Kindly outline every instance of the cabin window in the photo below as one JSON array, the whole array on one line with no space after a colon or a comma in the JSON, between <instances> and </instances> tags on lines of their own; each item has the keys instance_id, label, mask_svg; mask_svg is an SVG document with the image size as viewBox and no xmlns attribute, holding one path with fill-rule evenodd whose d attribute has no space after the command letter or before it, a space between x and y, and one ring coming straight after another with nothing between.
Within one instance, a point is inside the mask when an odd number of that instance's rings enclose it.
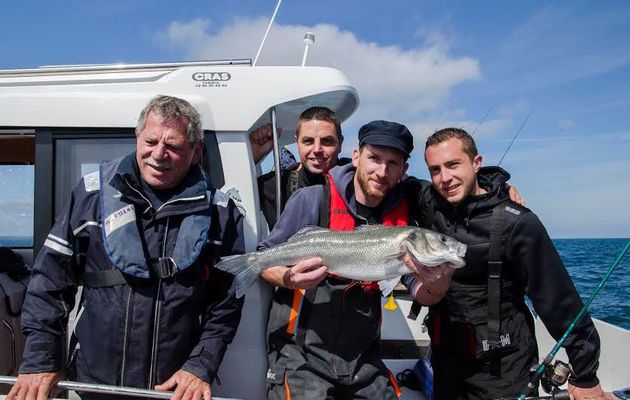
<instances>
[{"instance_id":1,"label":"cabin window","mask_svg":"<svg viewBox=\"0 0 630 400\"><path fill-rule=\"evenodd\" d=\"M85 175L98 170L100 164L126 155L134 151L136 142L135 135L131 137L115 137L88 139L59 139L55 141L55 166L54 170L55 194L55 215L58 215L69 200L72 189L77 185L81 178Z\"/></svg>"},{"instance_id":2,"label":"cabin window","mask_svg":"<svg viewBox=\"0 0 630 400\"><path fill-rule=\"evenodd\" d=\"M14 131L0 131L0 215L2 215L0 225L0 245L15 248L28 248L33 245L34 185L34 162L35 146L34 135L17 130Z\"/></svg>"}]
</instances>

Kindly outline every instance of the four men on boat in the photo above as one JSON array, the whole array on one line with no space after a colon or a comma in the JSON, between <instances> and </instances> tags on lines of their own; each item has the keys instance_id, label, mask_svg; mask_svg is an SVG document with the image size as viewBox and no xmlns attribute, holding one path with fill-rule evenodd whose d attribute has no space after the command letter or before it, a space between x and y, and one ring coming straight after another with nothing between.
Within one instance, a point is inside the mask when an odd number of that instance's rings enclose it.
<instances>
[{"instance_id":1,"label":"four men on boat","mask_svg":"<svg viewBox=\"0 0 630 400\"><path fill-rule=\"evenodd\" d=\"M198 165L204 147L199 113L187 102L174 97L156 96L138 118L136 153L101 166L100 172L84 177L48 237L36 261L22 320L28 340L18 381L8 398L44 398L54 382L67 375L76 380L174 391L173 399L209 398L218 366L239 322L242 303L229 292L231 277L211 267L219 257L243 252L242 217L231 200L213 187ZM560 336L582 304L541 222L531 211L507 199L504 183L510 176L499 168L478 173L482 163L471 137L458 128L439 131L430 137L424 154L434 186L414 179L401 184L413 146L413 136L403 124L375 120L359 129L359 148L353 151L351 163L338 159L343 139L339 122L332 110L314 106L300 115L296 136L300 164L282 174L281 204L287 208L278 218L275 212L275 185L270 174L259 178L260 201L272 232L259 246L260 250L281 243L307 224L348 231L362 224L419 224L450 235L469 245L467 267L455 273L446 265L430 269L406 259L412 273L404 280L414 297L430 307L429 330L432 339L436 394L438 399L481 398L515 395L527 384L529 368L537 362L533 323L523 297L528 296L554 336ZM269 368L267 374L268 398L397 398L397 384L383 363L379 351L381 304L378 285L351 282L329 275L320 258L264 270L262 278L276 287L268 324ZM568 350L575 374L569 387L577 400L602 395L596 376L599 340L591 321L587 317L568 340ZM80 282L84 287L71 344L69 370L61 357L66 323ZM270 126L261 127L250 135L255 162L270 150Z\"/></svg>"}]
</instances>

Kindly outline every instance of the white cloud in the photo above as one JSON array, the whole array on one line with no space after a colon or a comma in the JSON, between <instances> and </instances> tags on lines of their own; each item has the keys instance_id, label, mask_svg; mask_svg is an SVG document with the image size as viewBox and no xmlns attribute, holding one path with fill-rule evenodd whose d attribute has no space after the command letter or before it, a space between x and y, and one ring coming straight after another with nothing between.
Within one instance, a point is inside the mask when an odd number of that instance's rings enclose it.
<instances>
[{"instance_id":1,"label":"white cloud","mask_svg":"<svg viewBox=\"0 0 630 400\"><path fill-rule=\"evenodd\" d=\"M315 33L316 41L309 51L308 65L329 66L342 70L357 88L361 99L360 110L353 120L365 121L375 119L413 120L440 107L448 97L452 89L463 82L480 79L481 73L478 61L468 57L456 57L449 54L449 46L445 40L439 40L435 35L421 47L406 49L396 46L385 46L363 41L351 32L340 30L337 26L329 24L318 24L314 26L292 25L273 25L259 60L258 65L295 65L300 63L303 51L303 35L308 31ZM202 59L253 58L266 28L267 18L254 19L241 18L225 25L213 33L209 33L210 20L195 20L187 22L173 22L165 31L158 34L161 44L181 49L187 58Z\"/></svg>"}]
</instances>

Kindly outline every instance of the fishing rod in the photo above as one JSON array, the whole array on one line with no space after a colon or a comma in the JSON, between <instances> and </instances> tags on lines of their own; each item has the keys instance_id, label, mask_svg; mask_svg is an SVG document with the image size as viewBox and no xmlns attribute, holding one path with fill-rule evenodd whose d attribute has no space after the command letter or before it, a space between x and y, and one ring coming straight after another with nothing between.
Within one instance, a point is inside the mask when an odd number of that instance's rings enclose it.
<instances>
[{"instance_id":1,"label":"fishing rod","mask_svg":"<svg viewBox=\"0 0 630 400\"><path fill-rule=\"evenodd\" d=\"M472 136L473 136L489 115L492 110L492 107L490 107L483 117L472 132L471 135Z\"/></svg>"},{"instance_id":2,"label":"fishing rod","mask_svg":"<svg viewBox=\"0 0 630 400\"><path fill-rule=\"evenodd\" d=\"M521 125L517 131L511 142L505 151L503 155L498 163L498 166L500 166L502 161L509 151L516 139L520 133L531 114L531 112L527 114Z\"/></svg>"},{"instance_id":3,"label":"fishing rod","mask_svg":"<svg viewBox=\"0 0 630 400\"><path fill-rule=\"evenodd\" d=\"M630 241L629 241L616 260L608 270L605 275L587 301L583 306L562 337L556 344L545 358L542 363L539 364L534 374L521 394L519 395L518 400L525 400L527 395L529 395L537 386L540 379L543 375L547 367L550 366L553 359L577 324L586 313L588 308L614 270L618 265L630 247Z\"/></svg>"},{"instance_id":4,"label":"fishing rod","mask_svg":"<svg viewBox=\"0 0 630 400\"><path fill-rule=\"evenodd\" d=\"M83 392L122 396L140 397L158 399L170 399L174 392L166 391L160 391L121 386L116 386L101 384L95 384L70 381L59 381L54 384L57 388L65 390L70 390L79 392ZM17 377L4 376L0 376L0 384L5 384L14 385L17 381ZM213 395L212 400L227 400L227 399Z\"/></svg>"},{"instance_id":5,"label":"fishing rod","mask_svg":"<svg viewBox=\"0 0 630 400\"><path fill-rule=\"evenodd\" d=\"M282 0L278 0L278 1L275 8L271 18L269 22L264 35L257 52L253 62L253 66L256 66L260 55L265 43L271 27L272 26L282 2Z\"/></svg>"},{"instance_id":6,"label":"fishing rod","mask_svg":"<svg viewBox=\"0 0 630 400\"><path fill-rule=\"evenodd\" d=\"M570 400L570 396L567 390L561 390L546 396L540 396L526 397L525 400L541 400L545 399L554 400ZM497 400L515 400L518 398L516 397L504 397Z\"/></svg>"}]
</instances>

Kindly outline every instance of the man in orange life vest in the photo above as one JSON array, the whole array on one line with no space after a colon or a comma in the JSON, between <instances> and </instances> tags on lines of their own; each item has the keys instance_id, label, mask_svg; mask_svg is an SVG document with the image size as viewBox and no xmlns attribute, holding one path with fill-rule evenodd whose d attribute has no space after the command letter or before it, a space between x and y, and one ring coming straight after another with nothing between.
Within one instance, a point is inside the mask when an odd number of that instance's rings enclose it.
<instances>
[{"instance_id":1,"label":"man in orange life vest","mask_svg":"<svg viewBox=\"0 0 630 400\"><path fill-rule=\"evenodd\" d=\"M269 368L267 375L269 399L297 398L302 399L341 398L395 399L399 392L394 379L381 360L379 348L381 313L381 294L376 284L354 282L328 275L320 257L300 261L295 266L279 266L270 268L261 273L262 278L276 287L268 325ZM284 242L301 228L311 224L338 230L353 230L357 225L372 224L408 225L408 205L399 182L407 169L407 160L413 148L413 137L404 125L386 121L373 121L360 128L359 135L359 149L353 150L352 163L331 169L324 185L309 186L294 192L268 238L259 245L259 250Z\"/></svg>"}]
</instances>

